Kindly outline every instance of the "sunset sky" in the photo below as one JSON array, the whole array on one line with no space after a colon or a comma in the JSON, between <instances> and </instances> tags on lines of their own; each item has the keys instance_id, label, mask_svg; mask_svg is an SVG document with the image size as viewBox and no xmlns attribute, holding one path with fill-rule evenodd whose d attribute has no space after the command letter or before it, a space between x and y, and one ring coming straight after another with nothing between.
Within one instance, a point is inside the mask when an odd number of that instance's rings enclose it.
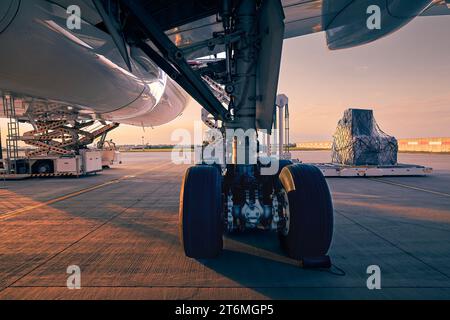
<instances>
[{"instance_id":1,"label":"sunset sky","mask_svg":"<svg viewBox=\"0 0 450 320\"><path fill-rule=\"evenodd\" d=\"M331 140L338 121L346 108L374 108L376 118L381 128L386 132L399 138L450 136L450 16L418 18L396 33L369 45L340 51L329 51L326 46L325 33L320 33L285 41L279 91L288 95L290 99L291 123L291 142L323 140ZM152 129L123 126L109 136L120 144L140 144L144 135L146 143L154 144L171 143L171 133L178 128L193 129L193 122L200 119L200 106L192 101L181 117L164 126ZM6 122L1 121L3 130Z\"/></svg>"}]
</instances>

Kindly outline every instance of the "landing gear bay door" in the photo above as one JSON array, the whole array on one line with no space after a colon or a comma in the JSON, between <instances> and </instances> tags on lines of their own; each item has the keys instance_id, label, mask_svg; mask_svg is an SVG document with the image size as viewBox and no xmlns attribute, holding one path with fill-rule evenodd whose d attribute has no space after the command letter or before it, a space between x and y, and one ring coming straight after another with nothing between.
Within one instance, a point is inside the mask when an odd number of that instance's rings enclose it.
<instances>
[{"instance_id":1,"label":"landing gear bay door","mask_svg":"<svg viewBox=\"0 0 450 320\"><path fill-rule=\"evenodd\" d=\"M261 39L257 71L257 94L256 117L256 125L257 129L271 131L273 124L273 119L275 103L277 92L280 69L283 42L285 27L284 21L285 17L281 2L277 0L264 1L260 9L260 13L258 26Z\"/></svg>"}]
</instances>

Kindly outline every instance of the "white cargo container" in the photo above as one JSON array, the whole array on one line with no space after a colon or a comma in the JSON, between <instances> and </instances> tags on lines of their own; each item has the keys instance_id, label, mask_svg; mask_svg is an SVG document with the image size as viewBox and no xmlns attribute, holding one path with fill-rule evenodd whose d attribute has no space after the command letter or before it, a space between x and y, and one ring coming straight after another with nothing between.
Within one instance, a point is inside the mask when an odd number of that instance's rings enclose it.
<instances>
[{"instance_id":1,"label":"white cargo container","mask_svg":"<svg viewBox=\"0 0 450 320\"><path fill-rule=\"evenodd\" d=\"M79 151L82 158L82 170L84 174L87 174L94 173L102 171L102 155L100 151L86 149L86 150Z\"/></svg>"},{"instance_id":2,"label":"white cargo container","mask_svg":"<svg viewBox=\"0 0 450 320\"><path fill-rule=\"evenodd\" d=\"M76 157L68 158L59 158L55 160L56 164L55 169L55 173L58 174L67 174L78 175L82 174L81 156L77 156Z\"/></svg>"}]
</instances>

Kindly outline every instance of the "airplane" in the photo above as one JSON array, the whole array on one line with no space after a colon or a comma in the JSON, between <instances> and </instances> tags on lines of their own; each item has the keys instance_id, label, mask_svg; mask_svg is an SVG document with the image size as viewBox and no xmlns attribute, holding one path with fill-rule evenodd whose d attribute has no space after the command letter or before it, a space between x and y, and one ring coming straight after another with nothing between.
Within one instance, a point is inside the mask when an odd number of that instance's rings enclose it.
<instances>
[{"instance_id":1,"label":"airplane","mask_svg":"<svg viewBox=\"0 0 450 320\"><path fill-rule=\"evenodd\" d=\"M332 50L346 49L372 42L397 31L418 16L449 15L450 0L154 0L1 0L0 5L0 90L3 97L3 116L32 124L37 134L50 128L69 135L95 120L100 122L154 127L170 122L184 111L190 97L196 100L219 125L221 132L230 129L272 131L283 40L318 32L325 32L328 47ZM223 233L259 228L278 232L280 241L288 256L308 266L328 266L331 262L328 255L333 235L333 204L326 180L316 167L279 160L279 171L271 176L261 175L262 162L251 163L246 155L242 163L236 162L238 152L250 153L250 139L233 140L231 161L224 169L216 165L201 164L189 168L184 175L180 195L180 237L186 256L197 259L217 257L223 249Z\"/></svg>"}]
</instances>

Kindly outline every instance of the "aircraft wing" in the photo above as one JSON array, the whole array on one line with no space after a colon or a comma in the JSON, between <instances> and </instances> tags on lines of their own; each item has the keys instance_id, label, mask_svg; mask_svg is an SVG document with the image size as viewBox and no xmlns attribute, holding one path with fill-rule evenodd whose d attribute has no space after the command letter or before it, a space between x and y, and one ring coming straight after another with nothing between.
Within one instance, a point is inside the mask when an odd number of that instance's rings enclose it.
<instances>
[{"instance_id":1,"label":"aircraft wing","mask_svg":"<svg viewBox=\"0 0 450 320\"><path fill-rule=\"evenodd\" d=\"M353 24L352 29L360 26L368 20L366 10L368 6L379 3L383 13L390 25L386 29L390 34L391 25L403 25L419 15L427 16L444 15L450 15L450 0L417 0L417 6L412 9L406 8L406 16L402 15L402 6L395 3L410 3L410 1L398 0L387 2L383 0L281 0L285 16L285 39L307 35L317 32L340 28ZM184 47L196 43L207 40L213 32L222 32L222 24L217 17L220 7L219 1L205 1L211 5L197 8L194 15L189 9L189 2L185 0L184 4L176 1L171 1L172 5L161 6L156 12L162 13L159 19L160 23L175 44L179 47ZM201 57L223 51L223 47L217 46L212 50L200 50L191 54L190 58ZM173 13L177 8L192 15L182 17ZM387 32L382 32L370 40L375 40ZM356 17L361 17L358 26L354 23ZM361 44L357 41L356 45Z\"/></svg>"},{"instance_id":2,"label":"aircraft wing","mask_svg":"<svg viewBox=\"0 0 450 320\"><path fill-rule=\"evenodd\" d=\"M332 1L316 0L311 1L305 0L286 0L282 1L286 17L285 24L285 39L296 37L327 30L329 26L325 25L325 21L329 21L336 18L345 8L351 9L351 5L355 6L357 2L364 3L361 7L366 8L371 4L376 4L377 1L370 1L366 4L367 1L331 0ZM446 1L436 0L425 6L425 9L418 15L423 16L450 15L450 1L446 5ZM357 15L358 13L355 9L353 14Z\"/></svg>"}]
</instances>

